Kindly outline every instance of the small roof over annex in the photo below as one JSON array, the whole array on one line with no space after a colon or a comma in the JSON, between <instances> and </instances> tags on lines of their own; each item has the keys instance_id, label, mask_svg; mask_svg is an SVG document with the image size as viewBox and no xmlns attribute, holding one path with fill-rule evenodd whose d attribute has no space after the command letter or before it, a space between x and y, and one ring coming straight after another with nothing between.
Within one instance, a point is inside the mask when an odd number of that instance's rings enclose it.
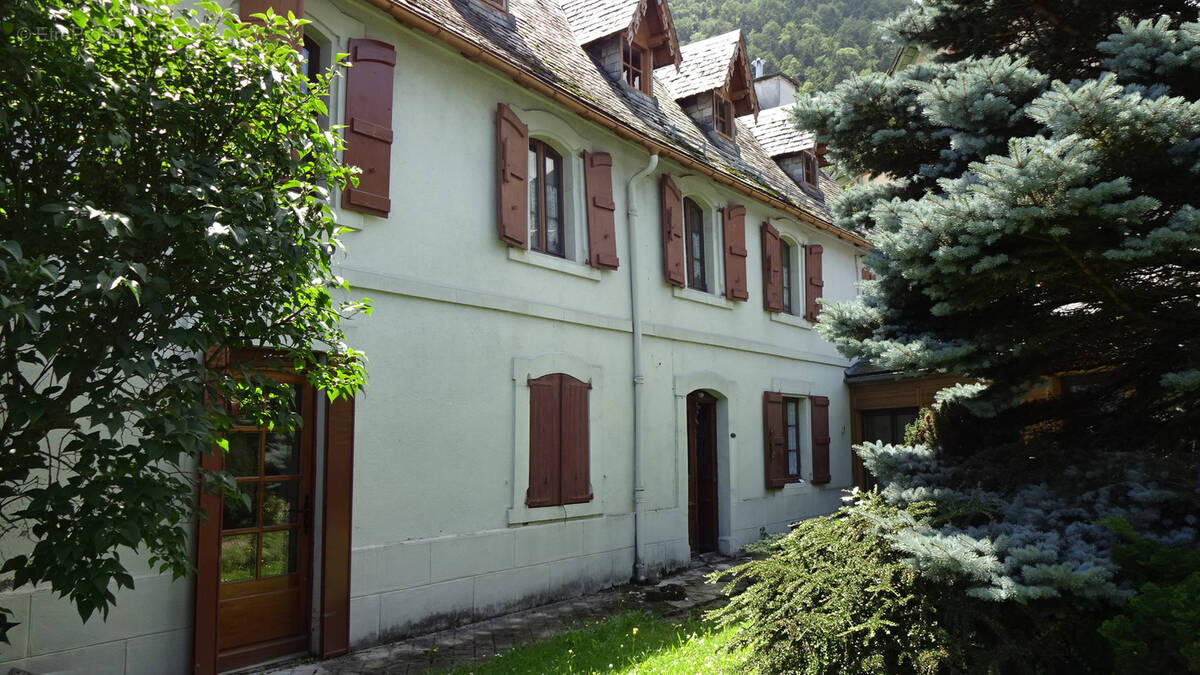
<instances>
[{"instance_id":1,"label":"small roof over annex","mask_svg":"<svg viewBox=\"0 0 1200 675\"><path fill-rule=\"evenodd\" d=\"M628 43L637 38L650 50L656 67L672 63L678 70L681 62L681 52L673 23L666 0L562 0L561 5L578 45L585 46L617 34L622 34Z\"/></svg>"},{"instance_id":2,"label":"small roof over annex","mask_svg":"<svg viewBox=\"0 0 1200 675\"><path fill-rule=\"evenodd\" d=\"M739 116L748 115L757 116L759 111L742 31L738 29L730 32L685 45L680 49L683 61L681 66L675 72L660 69L655 71L655 75L668 89L676 101L709 91L718 91L734 104L734 113Z\"/></svg>"}]
</instances>

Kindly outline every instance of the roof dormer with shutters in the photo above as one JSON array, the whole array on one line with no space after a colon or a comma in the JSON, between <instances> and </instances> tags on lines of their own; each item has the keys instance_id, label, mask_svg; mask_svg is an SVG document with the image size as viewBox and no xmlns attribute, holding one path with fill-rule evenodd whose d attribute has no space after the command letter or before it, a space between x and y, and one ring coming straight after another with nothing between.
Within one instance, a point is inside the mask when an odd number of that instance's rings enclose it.
<instances>
[{"instance_id":1,"label":"roof dormer with shutters","mask_svg":"<svg viewBox=\"0 0 1200 675\"><path fill-rule=\"evenodd\" d=\"M654 73L670 92L672 96L702 130L714 133L724 140L733 141L736 135L736 117L743 116L757 117L759 109L750 71L744 40L740 29L686 45L681 48L682 66L676 70L663 69Z\"/></svg>"},{"instance_id":2,"label":"roof dormer with shutters","mask_svg":"<svg viewBox=\"0 0 1200 675\"><path fill-rule=\"evenodd\" d=\"M681 62L681 54L670 12L665 0L564 0L562 6L577 42L597 63L605 73L631 90L652 97L654 69L672 67L677 70Z\"/></svg>"},{"instance_id":3,"label":"roof dormer with shutters","mask_svg":"<svg viewBox=\"0 0 1200 675\"><path fill-rule=\"evenodd\" d=\"M758 78L754 81L755 90L766 94L759 97L759 101L770 101L774 104L764 108L755 119L748 115L740 120L750 131L764 151L799 186L816 199L823 201L823 195L820 169L830 164L825 157L827 149L825 144L816 142L815 135L810 131L798 129L793 122L792 115L794 107L795 82L780 73Z\"/></svg>"}]
</instances>

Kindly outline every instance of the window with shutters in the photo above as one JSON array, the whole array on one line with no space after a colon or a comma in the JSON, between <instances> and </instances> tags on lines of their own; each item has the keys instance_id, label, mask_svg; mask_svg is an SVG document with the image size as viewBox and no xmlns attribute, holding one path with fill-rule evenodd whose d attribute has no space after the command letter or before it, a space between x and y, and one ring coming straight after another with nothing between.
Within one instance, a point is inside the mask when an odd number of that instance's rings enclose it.
<instances>
[{"instance_id":1,"label":"window with shutters","mask_svg":"<svg viewBox=\"0 0 1200 675\"><path fill-rule=\"evenodd\" d=\"M764 463L767 489L776 489L803 482L806 477L814 484L830 483L829 470L829 398L824 396L788 394L768 390L764 395ZM807 383L803 383L804 390L808 388Z\"/></svg>"},{"instance_id":2,"label":"window with shutters","mask_svg":"<svg viewBox=\"0 0 1200 675\"><path fill-rule=\"evenodd\" d=\"M593 493L593 481L600 481L604 473L594 436L603 421L601 405L592 406L593 397L602 395L602 368L576 356L559 351L514 359L512 375L515 395L513 437L512 501L508 510L508 524L512 525L597 515L604 511L598 488Z\"/></svg>"},{"instance_id":3,"label":"window with shutters","mask_svg":"<svg viewBox=\"0 0 1200 675\"><path fill-rule=\"evenodd\" d=\"M706 235L703 210L696 202L689 198L683 200L686 249L687 279L687 286L696 290L708 292L708 285Z\"/></svg>"},{"instance_id":4,"label":"window with shutters","mask_svg":"<svg viewBox=\"0 0 1200 675\"><path fill-rule=\"evenodd\" d=\"M528 507L558 506L588 502L592 499L589 479L588 414L588 395L592 385L562 373L554 373L530 380L528 384L530 393L529 484L525 500Z\"/></svg>"},{"instance_id":5,"label":"window with shutters","mask_svg":"<svg viewBox=\"0 0 1200 675\"><path fill-rule=\"evenodd\" d=\"M562 156L546 143L537 139L530 139L528 152L529 222L528 243L531 250L565 258L565 216L563 183L564 167Z\"/></svg>"}]
</instances>

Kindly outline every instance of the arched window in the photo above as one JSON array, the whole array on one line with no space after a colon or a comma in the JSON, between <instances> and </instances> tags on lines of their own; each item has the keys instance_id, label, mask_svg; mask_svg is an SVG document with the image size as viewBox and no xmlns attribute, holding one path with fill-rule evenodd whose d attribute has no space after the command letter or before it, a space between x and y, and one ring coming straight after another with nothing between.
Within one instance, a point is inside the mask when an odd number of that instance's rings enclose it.
<instances>
[{"instance_id":1,"label":"arched window","mask_svg":"<svg viewBox=\"0 0 1200 675\"><path fill-rule=\"evenodd\" d=\"M528 172L529 198L529 249L565 258L564 215L565 217L563 181L564 169L562 156L549 145L540 140L531 138L529 142Z\"/></svg>"},{"instance_id":2,"label":"arched window","mask_svg":"<svg viewBox=\"0 0 1200 675\"><path fill-rule=\"evenodd\" d=\"M698 290L707 292L706 247L703 211L697 203L689 198L684 198L684 208L685 234L687 253L687 277L688 287Z\"/></svg>"}]
</instances>

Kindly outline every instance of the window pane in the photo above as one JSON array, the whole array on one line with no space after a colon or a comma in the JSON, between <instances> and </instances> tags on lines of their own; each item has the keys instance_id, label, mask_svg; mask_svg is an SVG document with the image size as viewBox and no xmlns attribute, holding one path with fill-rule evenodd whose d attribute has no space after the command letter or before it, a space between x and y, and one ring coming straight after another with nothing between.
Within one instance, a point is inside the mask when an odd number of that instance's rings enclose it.
<instances>
[{"instance_id":1,"label":"window pane","mask_svg":"<svg viewBox=\"0 0 1200 675\"><path fill-rule=\"evenodd\" d=\"M563 251L561 202L562 198L562 160L557 154L546 148L545 153L545 179L546 237L546 252L562 255Z\"/></svg>"},{"instance_id":2,"label":"window pane","mask_svg":"<svg viewBox=\"0 0 1200 675\"><path fill-rule=\"evenodd\" d=\"M528 201L529 209L528 241L532 250L542 250L539 232L538 203L539 182L537 153L535 141L531 141L530 145L527 171L529 191Z\"/></svg>"},{"instance_id":3,"label":"window pane","mask_svg":"<svg viewBox=\"0 0 1200 675\"><path fill-rule=\"evenodd\" d=\"M297 552L298 538L295 530L290 529L262 533L262 570L260 575L264 578L297 572Z\"/></svg>"},{"instance_id":4,"label":"window pane","mask_svg":"<svg viewBox=\"0 0 1200 675\"><path fill-rule=\"evenodd\" d=\"M224 497L223 502L223 511L222 530L228 530L239 529L257 526L258 490L260 485L255 482L239 483L240 492L245 496L246 500L238 499L234 497Z\"/></svg>"},{"instance_id":5,"label":"window pane","mask_svg":"<svg viewBox=\"0 0 1200 675\"><path fill-rule=\"evenodd\" d=\"M257 554L257 534L252 533L227 536L222 537L220 557L220 582L225 583L247 580L255 578L255 573Z\"/></svg>"},{"instance_id":6,"label":"window pane","mask_svg":"<svg viewBox=\"0 0 1200 675\"><path fill-rule=\"evenodd\" d=\"M225 470L235 476L258 476L259 470L260 431L235 431L227 434L229 449L225 456Z\"/></svg>"},{"instance_id":7,"label":"window pane","mask_svg":"<svg viewBox=\"0 0 1200 675\"><path fill-rule=\"evenodd\" d=\"M299 493L297 480L270 482L264 484L263 519L263 526L268 527L296 523L299 513Z\"/></svg>"},{"instance_id":8,"label":"window pane","mask_svg":"<svg viewBox=\"0 0 1200 675\"><path fill-rule=\"evenodd\" d=\"M892 435L891 413L887 411L864 411L862 415L863 435L863 442L880 442L889 443L893 442Z\"/></svg>"},{"instance_id":9,"label":"window pane","mask_svg":"<svg viewBox=\"0 0 1200 675\"><path fill-rule=\"evenodd\" d=\"M798 450L794 449L788 450L788 467L787 474L794 476L798 474L799 470L798 464L799 464Z\"/></svg>"},{"instance_id":10,"label":"window pane","mask_svg":"<svg viewBox=\"0 0 1200 675\"><path fill-rule=\"evenodd\" d=\"M786 400L787 425L793 427L797 425L798 421L798 403L793 399Z\"/></svg>"},{"instance_id":11,"label":"window pane","mask_svg":"<svg viewBox=\"0 0 1200 675\"><path fill-rule=\"evenodd\" d=\"M782 278L782 301L784 312L788 313L792 313L791 280L791 247L786 243L781 242L780 248L781 252Z\"/></svg>"},{"instance_id":12,"label":"window pane","mask_svg":"<svg viewBox=\"0 0 1200 675\"><path fill-rule=\"evenodd\" d=\"M264 475L291 475L299 473L300 445L300 431L289 433L267 433L264 457Z\"/></svg>"}]
</instances>

